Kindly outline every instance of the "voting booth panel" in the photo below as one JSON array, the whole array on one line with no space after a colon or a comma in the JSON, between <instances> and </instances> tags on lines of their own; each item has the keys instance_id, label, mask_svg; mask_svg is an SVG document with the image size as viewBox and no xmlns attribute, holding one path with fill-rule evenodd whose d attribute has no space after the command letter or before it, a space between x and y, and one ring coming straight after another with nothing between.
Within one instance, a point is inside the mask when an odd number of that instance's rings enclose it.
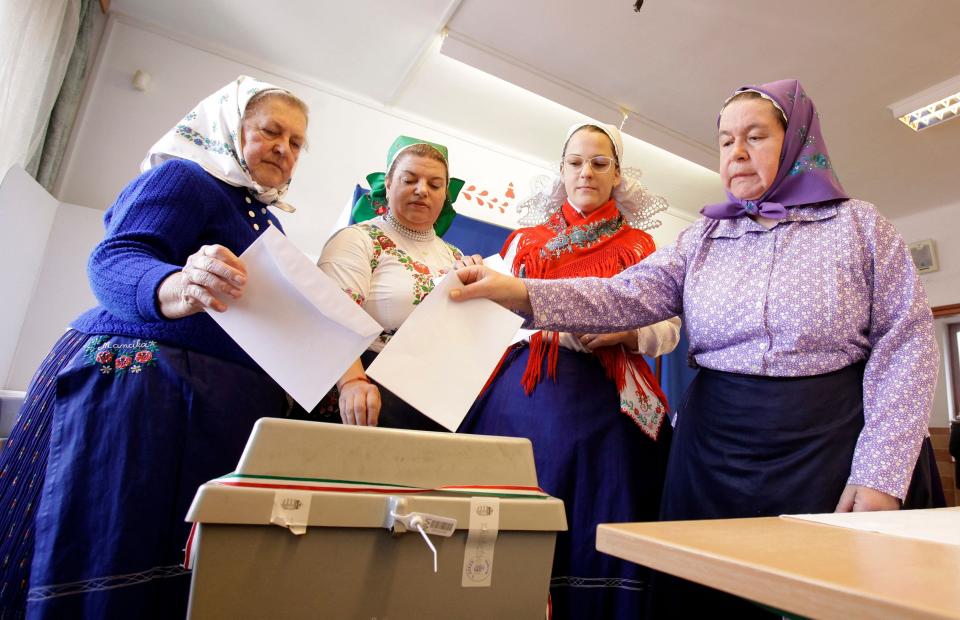
<instances>
[{"instance_id":1,"label":"voting booth panel","mask_svg":"<svg viewBox=\"0 0 960 620\"><path fill-rule=\"evenodd\" d=\"M541 619L545 613L556 532L567 529L562 502L538 490L529 440L422 432L270 419L258 421L236 472L200 488L187 518L196 525L187 551L194 556L189 618L520 618Z\"/></svg>"}]
</instances>

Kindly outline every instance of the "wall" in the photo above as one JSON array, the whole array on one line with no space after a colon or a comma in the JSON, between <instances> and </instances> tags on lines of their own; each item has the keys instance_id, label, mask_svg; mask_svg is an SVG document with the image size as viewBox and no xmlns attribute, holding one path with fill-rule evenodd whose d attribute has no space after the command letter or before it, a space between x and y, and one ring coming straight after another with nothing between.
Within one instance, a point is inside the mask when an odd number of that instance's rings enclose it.
<instances>
[{"instance_id":1,"label":"wall","mask_svg":"<svg viewBox=\"0 0 960 620\"><path fill-rule=\"evenodd\" d=\"M552 170L566 126L583 118L575 112L437 54L428 59L392 108L325 90L323 84L304 84L203 50L141 24L113 18L108 27L56 194L65 201L105 209L123 186L138 173L138 165L149 147L201 98L241 73L253 74L295 91L311 105L310 148L301 158L288 200L299 209L293 216L281 216L291 239L306 253L318 253L355 185L371 171L382 170L386 149L397 134L405 133L447 144L451 154L451 172L477 189L456 203L462 213L508 226L513 225L515 201L527 195L531 178ZM650 186L680 208L664 216L664 226L654 235L659 243L669 243L680 229L696 217L694 208L722 196L717 174L627 136L625 164L645 168ZM128 80L137 69L147 70L153 78L148 92L134 91ZM498 202L479 205L476 198L484 191ZM551 137L531 148L530 135ZM511 182L514 199L506 197Z\"/></svg>"},{"instance_id":2,"label":"wall","mask_svg":"<svg viewBox=\"0 0 960 620\"><path fill-rule=\"evenodd\" d=\"M86 277L86 258L103 234L103 211L70 204L59 204L45 246L41 270L37 278L35 290L30 300L29 312L24 319L5 387L12 390L25 390L34 372L56 340L76 316L97 304Z\"/></svg>"},{"instance_id":3,"label":"wall","mask_svg":"<svg viewBox=\"0 0 960 620\"><path fill-rule=\"evenodd\" d=\"M927 239L935 240L939 266L938 271L920 275L932 307L960 303L960 202L954 204L891 220L908 244ZM931 414L931 426L940 427L949 425L948 372L947 325L960 320L957 316L936 320L937 340L940 346L941 363L940 374Z\"/></svg>"},{"instance_id":4,"label":"wall","mask_svg":"<svg viewBox=\"0 0 960 620\"><path fill-rule=\"evenodd\" d=\"M46 245L58 206L58 201L53 198L20 167L13 167L6 175L0 188L0 250L5 268L3 291L4 300L0 307L0 388L4 388L13 363L14 355L25 319L30 315L30 302L36 288L38 278L42 270Z\"/></svg>"},{"instance_id":5,"label":"wall","mask_svg":"<svg viewBox=\"0 0 960 620\"><path fill-rule=\"evenodd\" d=\"M958 202L938 208L891 220L908 244L932 238L935 242L939 265L938 271L920 275L932 307L960 303L960 190L958 190Z\"/></svg>"}]
</instances>

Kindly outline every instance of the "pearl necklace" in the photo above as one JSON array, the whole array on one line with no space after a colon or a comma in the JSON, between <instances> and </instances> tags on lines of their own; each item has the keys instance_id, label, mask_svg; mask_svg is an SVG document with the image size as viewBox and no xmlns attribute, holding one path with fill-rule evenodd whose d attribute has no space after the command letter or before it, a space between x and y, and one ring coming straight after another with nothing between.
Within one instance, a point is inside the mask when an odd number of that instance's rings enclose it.
<instances>
[{"instance_id":1,"label":"pearl necklace","mask_svg":"<svg viewBox=\"0 0 960 620\"><path fill-rule=\"evenodd\" d=\"M429 241L435 237L435 233L432 228L426 231L418 231L402 225L392 213L388 212L385 219L396 229L399 234L409 239L422 242Z\"/></svg>"}]
</instances>

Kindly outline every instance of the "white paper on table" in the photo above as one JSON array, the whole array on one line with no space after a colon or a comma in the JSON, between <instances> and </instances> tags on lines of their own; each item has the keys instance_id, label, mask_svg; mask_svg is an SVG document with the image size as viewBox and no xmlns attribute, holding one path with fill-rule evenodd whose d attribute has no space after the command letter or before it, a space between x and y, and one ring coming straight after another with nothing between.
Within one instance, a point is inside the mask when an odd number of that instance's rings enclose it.
<instances>
[{"instance_id":1,"label":"white paper on table","mask_svg":"<svg viewBox=\"0 0 960 620\"><path fill-rule=\"evenodd\" d=\"M247 284L241 299L229 300L227 312L208 311L214 320L284 389L306 410L312 410L339 378L381 332L382 327L345 294L336 283L305 256L281 233L271 226L240 257L247 269Z\"/></svg>"},{"instance_id":2,"label":"white paper on table","mask_svg":"<svg viewBox=\"0 0 960 620\"><path fill-rule=\"evenodd\" d=\"M500 254L495 254L483 259L484 265L498 272L512 277L513 273ZM518 342L529 340L531 336L539 330L531 330L521 328L517 330L509 344L511 345Z\"/></svg>"},{"instance_id":3,"label":"white paper on table","mask_svg":"<svg viewBox=\"0 0 960 620\"><path fill-rule=\"evenodd\" d=\"M448 429L455 431L499 361L523 319L489 300L483 298L454 303L449 297L450 291L463 286L456 274L448 273L403 324L366 371L368 375L415 408Z\"/></svg>"},{"instance_id":4,"label":"white paper on table","mask_svg":"<svg viewBox=\"0 0 960 620\"><path fill-rule=\"evenodd\" d=\"M858 530L931 541L945 544L960 545L960 507L947 508L889 511L788 515L781 515L782 518L795 519Z\"/></svg>"}]
</instances>

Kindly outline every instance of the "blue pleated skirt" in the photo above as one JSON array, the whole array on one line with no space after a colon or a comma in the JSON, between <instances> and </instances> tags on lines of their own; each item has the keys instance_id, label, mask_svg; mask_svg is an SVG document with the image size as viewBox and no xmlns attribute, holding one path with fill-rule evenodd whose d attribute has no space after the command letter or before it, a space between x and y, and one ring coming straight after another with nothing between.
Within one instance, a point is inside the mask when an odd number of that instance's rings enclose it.
<instances>
[{"instance_id":1,"label":"blue pleated skirt","mask_svg":"<svg viewBox=\"0 0 960 620\"><path fill-rule=\"evenodd\" d=\"M497 378L471 409L459 432L529 438L532 442L539 484L545 491L564 501L569 531L558 534L550 589L554 618L638 618L645 612L649 573L645 568L599 553L595 547L596 527L599 523L657 520L671 434L670 424L665 424L657 441L650 440L619 408L619 395L595 356L560 349L556 383L546 377L528 397L520 386L530 350L524 346L509 353Z\"/></svg>"},{"instance_id":2,"label":"blue pleated skirt","mask_svg":"<svg viewBox=\"0 0 960 620\"><path fill-rule=\"evenodd\" d=\"M32 526L26 514L18 520L18 527L34 528L34 549L27 594L27 618L165 618L184 617L189 589L189 573L181 568L182 552L189 528L183 519L199 484L233 470L257 418L285 414L286 394L264 373L212 357L139 339L119 336L82 336L82 344L68 360L47 369L54 392L43 413L50 453Z\"/></svg>"}]
</instances>

